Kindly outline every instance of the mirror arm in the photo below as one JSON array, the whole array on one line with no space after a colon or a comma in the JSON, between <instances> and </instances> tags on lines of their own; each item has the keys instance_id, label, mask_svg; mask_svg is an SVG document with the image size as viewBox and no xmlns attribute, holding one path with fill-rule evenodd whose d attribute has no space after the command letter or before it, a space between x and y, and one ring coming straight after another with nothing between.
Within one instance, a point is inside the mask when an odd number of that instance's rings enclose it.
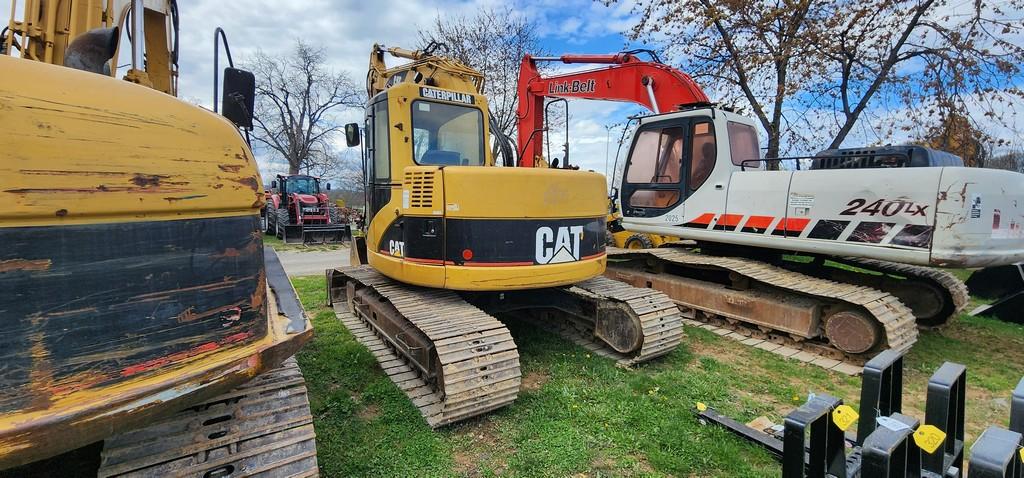
<instances>
[{"instance_id":1,"label":"mirror arm","mask_svg":"<svg viewBox=\"0 0 1024 478\"><path fill-rule=\"evenodd\" d=\"M220 41L223 41L225 50L229 63L229 67L234 68L233 60L231 54L226 34L221 27L216 27L214 34L214 39L215 43L214 48L214 111L215 113L219 112L219 91L220 87L219 74L219 49Z\"/></svg>"}]
</instances>

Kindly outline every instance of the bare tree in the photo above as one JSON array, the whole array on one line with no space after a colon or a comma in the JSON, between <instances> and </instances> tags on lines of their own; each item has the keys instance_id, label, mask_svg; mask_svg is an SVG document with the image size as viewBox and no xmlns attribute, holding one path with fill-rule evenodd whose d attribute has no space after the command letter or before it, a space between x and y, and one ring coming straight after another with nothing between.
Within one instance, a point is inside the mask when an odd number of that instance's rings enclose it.
<instances>
[{"instance_id":1,"label":"bare tree","mask_svg":"<svg viewBox=\"0 0 1024 478\"><path fill-rule=\"evenodd\" d=\"M784 108L787 102L806 87L813 73L812 63L804 60L813 48L806 41L812 0L741 0L725 2L710 0L683 0L679 2L663 2L656 0L638 2L636 8L640 21L629 35L632 40L641 39L661 43L668 57L679 59L688 73L695 78L716 86L719 102L749 105L754 115L767 133L767 156L777 157L786 131Z\"/></svg>"},{"instance_id":2,"label":"bare tree","mask_svg":"<svg viewBox=\"0 0 1024 478\"><path fill-rule=\"evenodd\" d=\"M432 41L448 46L448 52L441 52L483 73L486 79L484 91L488 99L491 114L503 132L514 139L517 125L516 111L518 100L516 91L520 61L525 54L545 55L546 51L540 45L534 24L511 7L499 8L483 7L472 16L459 15L447 17L438 16L431 27L420 31L420 47L424 47Z\"/></svg>"},{"instance_id":3,"label":"bare tree","mask_svg":"<svg viewBox=\"0 0 1024 478\"><path fill-rule=\"evenodd\" d=\"M1018 147L1014 147L1003 153L994 155L988 160L984 166L988 168L1001 169L1024 173L1024 149Z\"/></svg>"},{"instance_id":4,"label":"bare tree","mask_svg":"<svg viewBox=\"0 0 1024 478\"><path fill-rule=\"evenodd\" d=\"M256 75L257 93L254 139L288 163L290 175L305 172L324 173L336 166L331 142L333 135L342 127L333 121L332 114L338 108L362 106L363 95L346 74L331 72L325 65L324 51L297 40L294 49L279 56L271 56L259 50L248 66Z\"/></svg>"},{"instance_id":5,"label":"bare tree","mask_svg":"<svg viewBox=\"0 0 1024 478\"><path fill-rule=\"evenodd\" d=\"M983 134L978 140L989 140L977 123L987 117L998 119L1024 97L1018 78L1024 58L1024 48L1014 42L1024 31L1018 14L1024 6L1021 0L957 2L946 0L869 0L852 4L838 0L821 1L815 33L810 39L824 58L824 72L815 90L823 100L818 106L831 106L837 111L835 132L830 147L839 147L870 106L879 104L900 116L884 115L883 124L904 119L903 130L918 125L931 125L931 129L970 128Z\"/></svg>"},{"instance_id":6,"label":"bare tree","mask_svg":"<svg viewBox=\"0 0 1024 478\"><path fill-rule=\"evenodd\" d=\"M364 203L365 195L364 169L365 165L359 156L356 149L350 150L343 159L337 173L337 177L342 198L351 206L361 205Z\"/></svg>"},{"instance_id":7,"label":"bare tree","mask_svg":"<svg viewBox=\"0 0 1024 478\"><path fill-rule=\"evenodd\" d=\"M640 20L629 36L661 45L669 58L676 58L695 77L715 86L723 102L741 101L748 104L768 134L768 156L775 156L782 150L839 147L865 116L874 114L872 109L898 112L898 117L885 117L869 125L880 138L910 124L941 123L942 119L957 114L975 121L997 115L1024 96L1017 84L1024 52L1014 41L1024 30L1008 12L1021 11L1023 0L1007 0L997 4L990 0L952 4L947 0L866 0L854 3L843 0L683 0L676 2L641 0L635 8Z\"/></svg>"}]
</instances>

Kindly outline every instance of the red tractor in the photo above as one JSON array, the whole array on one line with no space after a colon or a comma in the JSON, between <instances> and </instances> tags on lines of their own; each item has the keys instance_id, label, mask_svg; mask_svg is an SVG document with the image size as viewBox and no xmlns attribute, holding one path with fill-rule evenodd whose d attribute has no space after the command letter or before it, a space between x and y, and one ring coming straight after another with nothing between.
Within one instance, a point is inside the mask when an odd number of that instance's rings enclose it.
<instances>
[{"instance_id":1,"label":"red tractor","mask_svg":"<svg viewBox=\"0 0 1024 478\"><path fill-rule=\"evenodd\" d=\"M272 182L270 196L267 201L265 217L267 233L275 235L286 243L335 243L343 241L350 236L350 228L348 224L344 224L336 206L331 203L326 193L321 190L319 178L306 175L277 175L277 179ZM329 182L324 191L330 190Z\"/></svg>"}]
</instances>

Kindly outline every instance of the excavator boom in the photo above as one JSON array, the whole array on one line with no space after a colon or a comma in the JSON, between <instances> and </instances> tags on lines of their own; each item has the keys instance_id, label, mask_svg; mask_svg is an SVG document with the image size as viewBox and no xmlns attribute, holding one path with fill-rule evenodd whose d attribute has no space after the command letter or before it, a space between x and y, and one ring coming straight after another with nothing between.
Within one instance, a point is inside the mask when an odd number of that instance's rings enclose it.
<instances>
[{"instance_id":1,"label":"excavator boom","mask_svg":"<svg viewBox=\"0 0 1024 478\"><path fill-rule=\"evenodd\" d=\"M654 112L679 109L683 105L691 106L710 103L708 97L690 76L672 67L662 63L652 53L653 61L642 61L634 51L607 55L582 55L576 54L553 57L533 57L526 54L521 62L518 86L519 104L517 115L519 120L518 143L520 150L519 167L535 167L543 156L544 102L546 98L575 98L632 102L643 106ZM543 77L538 69L538 62L559 62L565 64L593 64L610 66L584 71Z\"/></svg>"}]
</instances>

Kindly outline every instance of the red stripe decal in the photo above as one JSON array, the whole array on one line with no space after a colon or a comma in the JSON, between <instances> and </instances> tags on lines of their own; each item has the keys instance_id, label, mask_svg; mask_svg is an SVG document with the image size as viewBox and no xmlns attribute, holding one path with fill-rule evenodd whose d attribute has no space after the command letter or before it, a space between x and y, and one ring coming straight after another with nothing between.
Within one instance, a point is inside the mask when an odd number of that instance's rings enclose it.
<instances>
[{"instance_id":1,"label":"red stripe decal","mask_svg":"<svg viewBox=\"0 0 1024 478\"><path fill-rule=\"evenodd\" d=\"M720 218L717 225L725 227L735 227L740 223L744 216L735 214L723 214Z\"/></svg>"},{"instance_id":2,"label":"red stripe decal","mask_svg":"<svg viewBox=\"0 0 1024 478\"><path fill-rule=\"evenodd\" d=\"M121 373L122 377L127 377L178 362L206 352L210 352L218 349L223 346L232 344L243 341L254 336L254 332L241 332L226 337L217 342L209 342L184 351L129 366L123 369Z\"/></svg>"},{"instance_id":3,"label":"red stripe decal","mask_svg":"<svg viewBox=\"0 0 1024 478\"><path fill-rule=\"evenodd\" d=\"M705 213L689 222L691 224L701 224L706 225L710 224L713 219L715 215L712 213Z\"/></svg>"},{"instance_id":4,"label":"red stripe decal","mask_svg":"<svg viewBox=\"0 0 1024 478\"><path fill-rule=\"evenodd\" d=\"M748 228L767 229L771 224L775 218L771 216L751 216L746 222L744 227Z\"/></svg>"},{"instance_id":5,"label":"red stripe decal","mask_svg":"<svg viewBox=\"0 0 1024 478\"><path fill-rule=\"evenodd\" d=\"M461 265L467 267L500 267L523 266L529 266L535 264L532 262L466 262ZM449 261L444 262L448 265L457 265L453 262Z\"/></svg>"},{"instance_id":6,"label":"red stripe decal","mask_svg":"<svg viewBox=\"0 0 1024 478\"><path fill-rule=\"evenodd\" d=\"M802 232L810 222L810 218L783 218L775 228L776 231L794 232L798 233Z\"/></svg>"},{"instance_id":7,"label":"red stripe decal","mask_svg":"<svg viewBox=\"0 0 1024 478\"><path fill-rule=\"evenodd\" d=\"M527 266L538 265L533 262L475 262L467 261L460 265L466 267L500 267L523 266ZM606 252L601 252L593 255L582 257L581 261L594 259L605 256ZM444 265L459 265L452 261L444 261Z\"/></svg>"},{"instance_id":8,"label":"red stripe decal","mask_svg":"<svg viewBox=\"0 0 1024 478\"><path fill-rule=\"evenodd\" d=\"M443 260L433 259L417 258L403 257L402 259L406 260L410 262L426 264L433 265L442 265L445 263Z\"/></svg>"}]
</instances>

